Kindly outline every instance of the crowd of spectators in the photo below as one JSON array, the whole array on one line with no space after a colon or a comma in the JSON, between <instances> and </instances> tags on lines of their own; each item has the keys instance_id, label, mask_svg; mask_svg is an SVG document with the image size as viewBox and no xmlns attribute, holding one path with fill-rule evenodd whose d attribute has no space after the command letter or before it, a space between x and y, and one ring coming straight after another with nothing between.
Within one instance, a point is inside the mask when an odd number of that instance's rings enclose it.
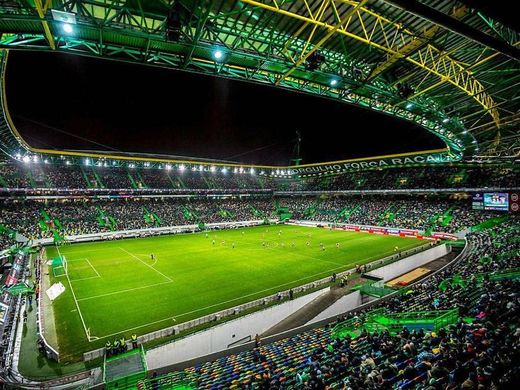
<instances>
[{"instance_id":1,"label":"crowd of spectators","mask_svg":"<svg viewBox=\"0 0 520 390\"><path fill-rule=\"evenodd\" d=\"M295 388L307 390L338 389L356 390L367 389L419 389L434 390L483 389L513 389L520 376L518 361L520 357L520 280L495 278L493 272L505 270L517 265L520 248L516 235L520 222L519 218L511 218L507 223L488 230L468 235L469 249L457 263L415 285L405 294L395 295L371 307L351 312L326 326L308 331L262 346L257 342L252 350L210 361L186 369L181 373L199 388L216 389L230 388L243 389L286 389ZM459 320L455 323L436 331L403 329L394 333L384 330L373 332L362 331L358 337L332 338L332 327L340 322L350 318L361 324L374 308L381 308L387 313L399 313L422 310L459 309ZM152 378L151 386L157 388L171 381L172 376ZM455 273L463 282L449 284L444 288L439 288L442 282L450 279ZM516 251L516 256L506 258L502 255L505 248ZM474 271L478 263L478 272L487 273L480 275Z\"/></svg>"},{"instance_id":2,"label":"crowd of spectators","mask_svg":"<svg viewBox=\"0 0 520 390\"><path fill-rule=\"evenodd\" d=\"M366 196L328 197L292 196L290 197L237 197L191 198L160 197L148 198L132 197L121 199L63 199L51 201L15 200L5 200L0 203L0 222L19 232L29 238L46 238L53 237L54 232L67 236L103 232L111 230L125 230L204 223L204 224L263 219L268 218L277 218L283 213L289 213L293 219L335 223L343 223L416 229L422 231L438 231L454 233L478 224L498 214L479 210L471 210L471 201L432 197L390 196ZM99 216L105 219L111 217L110 223L100 223Z\"/></svg>"},{"instance_id":3,"label":"crowd of spectators","mask_svg":"<svg viewBox=\"0 0 520 390\"><path fill-rule=\"evenodd\" d=\"M392 168L377 170L357 171L328 176L300 177L252 175L246 170L236 172L232 169L225 173L218 170L214 172L188 169L181 171L174 169L105 167L106 166L83 166L25 163L0 163L0 187L21 188L85 188L131 189L136 188L163 189L269 189L277 191L319 191L360 190L446 188L485 188L495 186L505 188L519 188L518 171L513 168L444 166L412 167Z\"/></svg>"},{"instance_id":4,"label":"crowd of spectators","mask_svg":"<svg viewBox=\"0 0 520 390\"><path fill-rule=\"evenodd\" d=\"M271 198L245 199L199 199L157 198L128 198L116 200L92 200L82 199L62 200L51 202L7 200L0 202L0 224L4 224L30 239L45 238L53 237L54 231L63 236L70 236L118 230L145 229L149 227L170 226L205 223L217 223L252 220L262 220L266 218L272 218L276 216Z\"/></svg>"},{"instance_id":5,"label":"crowd of spectators","mask_svg":"<svg viewBox=\"0 0 520 390\"><path fill-rule=\"evenodd\" d=\"M320 197L285 197L280 199L280 205L287 205L292 213L294 219L339 223L347 222L353 224L417 229L423 231L430 229L451 233L457 232L480 223L496 215L497 213L472 210L469 199L458 200L437 197L383 196L377 196Z\"/></svg>"},{"instance_id":6,"label":"crowd of spectators","mask_svg":"<svg viewBox=\"0 0 520 390\"><path fill-rule=\"evenodd\" d=\"M518 171L512 168L485 167L481 168L464 168L456 166L443 166L437 167L432 166L428 167L419 167L397 168L348 173L336 176L312 178L303 182L300 189L305 190L315 189L322 190L371 190L390 189L471 188L484 188L491 187L514 188L519 188Z\"/></svg>"}]
</instances>

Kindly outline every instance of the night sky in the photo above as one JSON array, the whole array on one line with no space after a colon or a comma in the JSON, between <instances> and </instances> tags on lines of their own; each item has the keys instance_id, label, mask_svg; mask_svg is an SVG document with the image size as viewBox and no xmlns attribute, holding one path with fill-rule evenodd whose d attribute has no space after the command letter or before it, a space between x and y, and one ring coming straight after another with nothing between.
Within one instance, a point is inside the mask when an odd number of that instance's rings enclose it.
<instances>
[{"instance_id":1,"label":"night sky","mask_svg":"<svg viewBox=\"0 0 520 390\"><path fill-rule=\"evenodd\" d=\"M237 161L245 163L287 165L291 157L297 129L301 134L303 164L376 155L423 150L444 147L443 143L431 133L408 122L342 103L272 87L165 69L55 53L19 52L10 51L7 73L7 97L10 111L17 128L31 145L38 147L93 150L112 150L163 154Z\"/></svg>"}]
</instances>

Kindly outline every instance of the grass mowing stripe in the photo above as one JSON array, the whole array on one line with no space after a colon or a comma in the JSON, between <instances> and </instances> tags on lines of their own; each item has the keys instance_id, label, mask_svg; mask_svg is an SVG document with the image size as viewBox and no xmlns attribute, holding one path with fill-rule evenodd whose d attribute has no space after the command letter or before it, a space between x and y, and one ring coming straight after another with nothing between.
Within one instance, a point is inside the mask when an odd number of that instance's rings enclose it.
<instances>
[{"instance_id":1,"label":"grass mowing stripe","mask_svg":"<svg viewBox=\"0 0 520 390\"><path fill-rule=\"evenodd\" d=\"M143 261L139 258L130 252L120 247L119 248L119 249L128 254L134 258L141 262L148 267L152 269L168 280L169 282L173 282L173 280L159 271L157 269Z\"/></svg>"},{"instance_id":2,"label":"grass mowing stripe","mask_svg":"<svg viewBox=\"0 0 520 390\"><path fill-rule=\"evenodd\" d=\"M338 267L330 269L311 275L306 276L289 282L258 291L229 300L225 301L179 314L175 316L171 316L166 318L141 325L109 334L110 335L100 336L100 338L105 338L115 336L123 333L141 328L163 322L177 318L178 318L211 308L233 302L244 298L280 288L281 287L292 284L299 281L325 274L329 274L345 267L346 265L342 264ZM412 244L402 248L402 251L417 245ZM322 261L323 260L310 256L306 256L310 258ZM330 263L339 265L339 263L330 262ZM93 297L88 299L99 298L97 297ZM236 240L234 241L238 242L240 241ZM152 287L151 285L146 287ZM120 292L126 292L125 290Z\"/></svg>"},{"instance_id":3,"label":"grass mowing stripe","mask_svg":"<svg viewBox=\"0 0 520 390\"><path fill-rule=\"evenodd\" d=\"M94 296L87 297L78 299L77 301L83 301L95 299L108 296L120 294L138 290L143 289L159 286L160 285L169 284L173 282L173 279L172 281L168 281L154 284L132 288L123 290L119 290L114 292L107 293Z\"/></svg>"},{"instance_id":4,"label":"grass mowing stripe","mask_svg":"<svg viewBox=\"0 0 520 390\"><path fill-rule=\"evenodd\" d=\"M280 226L275 228L257 227L216 231L199 234L184 234L75 244L59 248L62 254L77 261L69 263L69 283L73 285L74 293L66 291L54 304L60 352L73 357L67 361L80 360L83 352L102 347L112 335L130 337L128 329L144 334L175 324L171 319L175 318L178 324L258 299L277 292L315 281L339 271L353 269L355 264L363 264L392 254L395 246L399 246L401 252L410 246L423 245L423 240L294 226ZM50 246L47 250L48 258L59 255L56 248ZM86 327L89 334L101 337L90 341L83 336ZM86 326L76 312L78 304ZM156 255L155 261L148 258L151 252ZM325 252L319 249L320 241L326 248ZM270 244L269 248L261 246L264 241ZM93 278L77 281L73 278ZM341 248L334 247L338 241Z\"/></svg>"},{"instance_id":5,"label":"grass mowing stripe","mask_svg":"<svg viewBox=\"0 0 520 390\"><path fill-rule=\"evenodd\" d=\"M344 267L343 264L342 266L326 270L316 274L306 276L302 278L298 279L279 285L275 286L262 290L256 291L252 293L221 302L211 305L186 312L173 316L159 320L116 332L112 334L101 336L101 338L111 337L126 332L144 327L169 320L177 318L181 317L201 311L214 307L229 303L238 300L272 290L276 290L280 287L286 286L302 280L308 279L308 278L330 273Z\"/></svg>"},{"instance_id":6,"label":"grass mowing stripe","mask_svg":"<svg viewBox=\"0 0 520 390\"><path fill-rule=\"evenodd\" d=\"M89 258L85 258L85 259L87 262L91 267L97 275L98 277L102 277L101 276L95 268L88 259Z\"/></svg>"},{"instance_id":7,"label":"grass mowing stripe","mask_svg":"<svg viewBox=\"0 0 520 390\"><path fill-rule=\"evenodd\" d=\"M91 339L89 332L90 333L87 327L82 314L73 288L67 271L65 273L75 304L82 323L85 333L86 338L90 343ZM61 258L61 253L58 246L56 244L56 248Z\"/></svg>"}]
</instances>

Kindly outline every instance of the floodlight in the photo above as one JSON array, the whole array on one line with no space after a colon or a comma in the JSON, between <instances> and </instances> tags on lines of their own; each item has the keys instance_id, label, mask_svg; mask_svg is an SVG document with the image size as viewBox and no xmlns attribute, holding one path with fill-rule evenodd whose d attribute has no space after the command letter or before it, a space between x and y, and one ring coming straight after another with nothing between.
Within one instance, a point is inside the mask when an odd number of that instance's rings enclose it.
<instances>
[{"instance_id":1,"label":"floodlight","mask_svg":"<svg viewBox=\"0 0 520 390\"><path fill-rule=\"evenodd\" d=\"M67 23L63 23L62 27L64 32L68 34L71 34L73 32L73 28L71 24Z\"/></svg>"},{"instance_id":2,"label":"floodlight","mask_svg":"<svg viewBox=\"0 0 520 390\"><path fill-rule=\"evenodd\" d=\"M25 163L29 163L30 161L30 157L28 156L24 156L23 158L23 162Z\"/></svg>"},{"instance_id":3,"label":"floodlight","mask_svg":"<svg viewBox=\"0 0 520 390\"><path fill-rule=\"evenodd\" d=\"M334 86L337 85L338 81L337 79L332 79L330 82L330 86Z\"/></svg>"},{"instance_id":4,"label":"floodlight","mask_svg":"<svg viewBox=\"0 0 520 390\"><path fill-rule=\"evenodd\" d=\"M218 49L214 51L213 55L216 60L218 60L222 59L224 54L223 53L221 50Z\"/></svg>"},{"instance_id":5,"label":"floodlight","mask_svg":"<svg viewBox=\"0 0 520 390\"><path fill-rule=\"evenodd\" d=\"M413 107L413 103L409 102L406 104L406 109L411 109Z\"/></svg>"},{"instance_id":6,"label":"floodlight","mask_svg":"<svg viewBox=\"0 0 520 390\"><path fill-rule=\"evenodd\" d=\"M184 164L180 164L179 166L179 170L182 171L186 170L185 169L185 165Z\"/></svg>"},{"instance_id":7,"label":"floodlight","mask_svg":"<svg viewBox=\"0 0 520 390\"><path fill-rule=\"evenodd\" d=\"M449 118L444 118L442 122L445 123L449 122Z\"/></svg>"}]
</instances>

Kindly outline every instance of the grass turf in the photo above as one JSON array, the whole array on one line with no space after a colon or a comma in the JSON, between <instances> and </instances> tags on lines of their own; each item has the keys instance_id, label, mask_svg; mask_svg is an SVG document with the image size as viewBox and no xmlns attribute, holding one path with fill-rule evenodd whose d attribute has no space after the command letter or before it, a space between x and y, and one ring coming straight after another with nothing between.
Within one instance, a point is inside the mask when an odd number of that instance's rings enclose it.
<instances>
[{"instance_id":1,"label":"grass turf","mask_svg":"<svg viewBox=\"0 0 520 390\"><path fill-rule=\"evenodd\" d=\"M67 290L53 302L54 307L59 349L64 361L77 360L82 352L102 347L106 341L123 335L128 339L132 333L143 334L180 323L316 280L350 268L357 264L363 264L393 254L395 245L404 250L423 244L421 240L397 237L284 225L258 227L190 234L76 244L59 248L51 247L47 248L47 258L53 258L60 253L68 259L68 277L51 277L53 282L61 281ZM90 335L99 339L89 342L84 329L89 329ZM324 244L325 250L320 249L320 243ZM150 253L155 254L155 260L151 259Z\"/></svg>"}]
</instances>

